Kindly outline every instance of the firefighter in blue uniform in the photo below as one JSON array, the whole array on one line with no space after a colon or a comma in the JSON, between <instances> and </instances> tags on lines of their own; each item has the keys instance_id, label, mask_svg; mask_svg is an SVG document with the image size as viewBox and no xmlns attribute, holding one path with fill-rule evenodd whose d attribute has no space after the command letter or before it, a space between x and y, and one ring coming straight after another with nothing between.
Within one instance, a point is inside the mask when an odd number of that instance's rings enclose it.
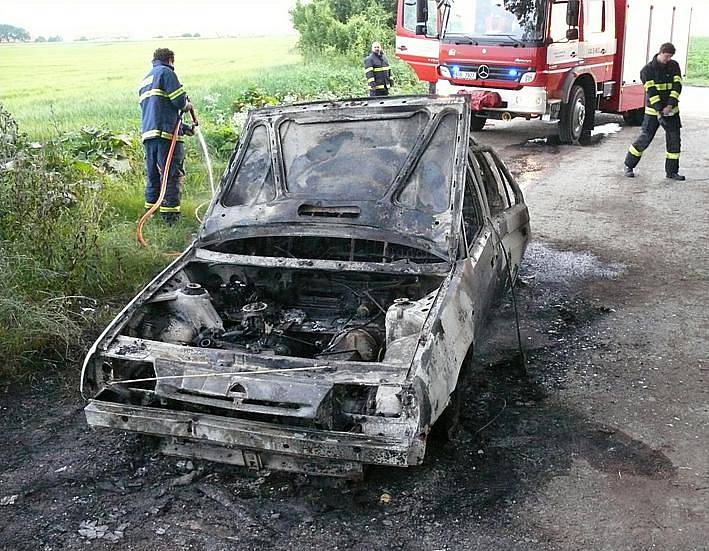
<instances>
[{"instance_id":1,"label":"firefighter in blue uniform","mask_svg":"<svg viewBox=\"0 0 709 551\"><path fill-rule=\"evenodd\" d=\"M640 75L646 92L645 113L640 135L630 147L625 159L625 176L634 178L634 171L643 153L650 144L660 126L666 131L666 153L665 170L667 178L684 182L685 177L679 174L679 162L681 147L679 105L679 99L682 88L681 70L678 63L671 59L676 50L672 43L666 43L661 46L658 54L642 69Z\"/></svg>"},{"instance_id":2,"label":"firefighter in blue uniform","mask_svg":"<svg viewBox=\"0 0 709 551\"><path fill-rule=\"evenodd\" d=\"M189 99L174 70L174 53L166 48L158 48L153 55L152 68L140 84L139 93L139 101L142 115L141 122L141 137L145 152L146 173L147 179L145 190L145 209L151 208L159 198L163 171L176 123L183 113L192 109ZM185 123L181 128L170 165L165 196L159 208L162 218L166 223L171 224L179 220L182 182L184 178L184 134L193 135L193 128Z\"/></svg>"},{"instance_id":3,"label":"firefighter in blue uniform","mask_svg":"<svg viewBox=\"0 0 709 551\"><path fill-rule=\"evenodd\" d=\"M367 79L369 91L369 96L388 96L389 90L393 85L389 63L386 57L381 50L381 46L379 42L373 42L371 48L371 54L365 58L364 65L365 75Z\"/></svg>"}]
</instances>

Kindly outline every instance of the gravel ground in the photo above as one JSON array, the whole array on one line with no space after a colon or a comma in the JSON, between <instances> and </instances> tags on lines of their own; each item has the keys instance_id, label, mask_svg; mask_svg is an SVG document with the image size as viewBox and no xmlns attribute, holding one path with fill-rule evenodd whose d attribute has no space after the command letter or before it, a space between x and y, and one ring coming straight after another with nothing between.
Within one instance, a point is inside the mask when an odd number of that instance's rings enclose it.
<instances>
[{"instance_id":1,"label":"gravel ground","mask_svg":"<svg viewBox=\"0 0 709 551\"><path fill-rule=\"evenodd\" d=\"M93 432L86 427L78 394L78 366L31 387L5 387L0 393L0 411L4 422L0 473L0 548L13 550L98 549L171 550L274 549L577 550L709 549L709 344L707 183L709 179L709 89L687 89L683 95L685 183L667 182L663 176L664 140L659 135L639 167L634 181L622 177L622 158L637 129L619 127L619 117L601 116L592 147L555 146L550 126L531 122L491 123L478 138L496 147L525 187L534 233L516 293L528 365L524 370L517 351L513 309L508 298L488 325L486 344L477 351L471 375L464 381L461 429L453 441L430 448L425 465L405 470L374 468L362 482L342 482L278 473L257 477L246 470L159 456L152 439L119 433Z\"/></svg>"}]
</instances>

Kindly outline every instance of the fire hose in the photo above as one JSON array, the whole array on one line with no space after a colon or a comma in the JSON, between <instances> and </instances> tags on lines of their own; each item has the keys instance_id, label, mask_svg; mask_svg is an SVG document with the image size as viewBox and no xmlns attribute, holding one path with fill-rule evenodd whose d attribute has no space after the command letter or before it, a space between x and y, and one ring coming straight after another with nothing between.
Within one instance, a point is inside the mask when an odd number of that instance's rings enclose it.
<instances>
[{"instance_id":1,"label":"fire hose","mask_svg":"<svg viewBox=\"0 0 709 551\"><path fill-rule=\"evenodd\" d=\"M159 208L163 201L166 193L168 180L170 172L171 164L180 130L182 126L182 117L179 115L172 136L170 145L164 165L159 196L153 205L143 214L138 223L136 233L137 239L141 246L147 247L147 243L144 238L142 231L145 224ZM199 123L193 107L190 107L189 112L191 116L194 126L198 126Z\"/></svg>"}]
</instances>

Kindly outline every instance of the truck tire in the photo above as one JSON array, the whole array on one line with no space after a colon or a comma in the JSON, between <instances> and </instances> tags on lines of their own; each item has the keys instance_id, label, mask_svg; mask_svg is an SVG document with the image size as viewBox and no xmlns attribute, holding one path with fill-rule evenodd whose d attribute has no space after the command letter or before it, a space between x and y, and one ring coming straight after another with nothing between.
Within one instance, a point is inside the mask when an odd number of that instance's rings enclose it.
<instances>
[{"instance_id":1,"label":"truck tire","mask_svg":"<svg viewBox=\"0 0 709 551\"><path fill-rule=\"evenodd\" d=\"M640 108L629 111L623 113L622 115L625 122L626 126L638 126L642 125L644 118L644 108Z\"/></svg>"},{"instance_id":2,"label":"truck tire","mask_svg":"<svg viewBox=\"0 0 709 551\"><path fill-rule=\"evenodd\" d=\"M474 115L471 115L471 119L470 123L472 131L482 131L485 124L486 124L487 118Z\"/></svg>"},{"instance_id":3,"label":"truck tire","mask_svg":"<svg viewBox=\"0 0 709 551\"><path fill-rule=\"evenodd\" d=\"M586 95L583 87L578 85L574 85L571 90L568 103L562 104L559 115L559 138L561 143L570 144L577 144L582 136L586 126Z\"/></svg>"}]
</instances>

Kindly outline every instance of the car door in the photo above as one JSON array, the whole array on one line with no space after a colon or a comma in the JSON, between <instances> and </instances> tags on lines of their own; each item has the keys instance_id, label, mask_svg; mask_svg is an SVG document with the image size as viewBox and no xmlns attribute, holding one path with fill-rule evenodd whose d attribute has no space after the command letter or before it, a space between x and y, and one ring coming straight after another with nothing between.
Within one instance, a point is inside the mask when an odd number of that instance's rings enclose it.
<instances>
[{"instance_id":1,"label":"car door","mask_svg":"<svg viewBox=\"0 0 709 551\"><path fill-rule=\"evenodd\" d=\"M503 162L491 148L486 146L474 146L473 155L480 169L487 203L490 215L490 222L499 248L496 251L496 269L499 275L500 281L508 283L511 275L512 281L516 278L530 234L529 221L529 214L521 190Z\"/></svg>"}]
</instances>

